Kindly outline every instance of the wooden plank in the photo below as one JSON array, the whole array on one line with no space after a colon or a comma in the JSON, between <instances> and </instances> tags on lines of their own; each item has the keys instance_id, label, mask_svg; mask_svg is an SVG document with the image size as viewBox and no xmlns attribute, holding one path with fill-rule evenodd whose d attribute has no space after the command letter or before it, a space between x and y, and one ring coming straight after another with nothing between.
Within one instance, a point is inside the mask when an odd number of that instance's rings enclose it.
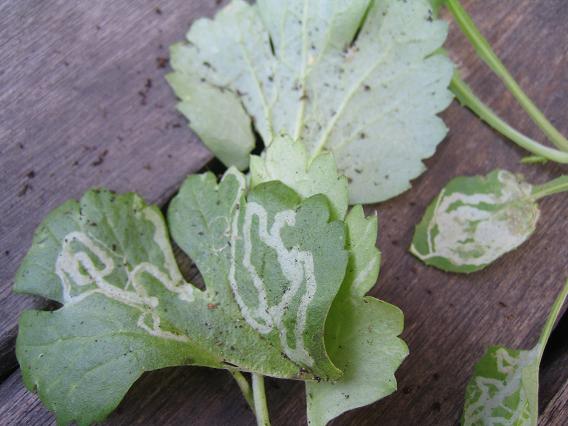
<instances>
[{"instance_id":1,"label":"wooden plank","mask_svg":"<svg viewBox=\"0 0 568 426\"><path fill-rule=\"evenodd\" d=\"M213 2L170 1L158 8L157 2L98 1L86 2L23 0L7 0L0 3L0 50L2 57L0 68L0 189L0 248L0 376L14 368L13 348L17 317L24 308L44 305L43 301L10 294L14 273L30 244L33 231L49 211L69 198L77 198L90 186L104 186L119 191L136 191L151 202L164 202L187 174L200 168L212 157L192 133L185 128L185 119L175 112L174 97L163 77L167 70L168 46L183 37L190 21L205 15L211 15L217 5Z\"/></svg>"},{"instance_id":2,"label":"wooden plank","mask_svg":"<svg viewBox=\"0 0 568 426\"><path fill-rule=\"evenodd\" d=\"M21 377L19 369L0 384L0 401L10 403L4 403L1 410L2 416L2 420L7 425L27 424L28 425L55 425L55 420L51 414L42 405L38 398L30 398L30 394L21 384Z\"/></svg>"},{"instance_id":3,"label":"wooden plank","mask_svg":"<svg viewBox=\"0 0 568 426\"><path fill-rule=\"evenodd\" d=\"M566 236L568 199L562 194L542 201L542 215L537 232L530 241L486 270L469 276L447 274L423 266L407 252L413 229L431 199L450 178L463 174L484 174L498 166L525 173L530 181L539 183L566 172L566 168L551 164L540 166L519 165L519 161L525 153L493 133L468 112L454 104L443 116L452 131L434 158L428 161L429 172L417 181L413 189L400 197L367 210L377 210L380 218L379 246L383 252L383 267L380 280L373 294L401 307L406 315L405 338L412 352L397 374L400 391L378 403L342 416L333 424L380 425L455 425L460 416L465 386L474 365L488 345L497 343L526 349L535 343L550 306L568 274ZM568 33L558 30L568 17L568 4L560 0L518 0L514 5L496 0L477 1L464 2L507 64L536 102L564 133L568 135L568 123L563 120L568 102L568 87L565 71L568 67ZM177 424L191 420L193 424L217 424L250 425L254 421L227 373L195 368L178 368L149 373L137 382L107 424ZM464 74L486 102L530 135L543 139L499 83L475 57L462 38L453 31L449 46L465 69ZM34 396L24 391L15 372L0 388L0 419L14 419L15 423L47 424L51 418ZM305 422L303 385L299 382L268 380L268 388L271 413L274 425L297 425ZM567 398L553 390L561 402ZM566 416L566 406L560 414Z\"/></svg>"}]
</instances>

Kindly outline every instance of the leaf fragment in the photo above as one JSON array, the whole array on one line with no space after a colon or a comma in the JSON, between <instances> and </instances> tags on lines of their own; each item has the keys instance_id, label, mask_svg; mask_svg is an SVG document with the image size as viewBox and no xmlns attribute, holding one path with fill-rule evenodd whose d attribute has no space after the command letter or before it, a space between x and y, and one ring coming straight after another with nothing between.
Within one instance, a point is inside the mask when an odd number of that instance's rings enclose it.
<instances>
[{"instance_id":1,"label":"leaf fragment","mask_svg":"<svg viewBox=\"0 0 568 426\"><path fill-rule=\"evenodd\" d=\"M428 207L422 221L417 225L410 250L413 254L425 263L445 271L467 273L481 270L504 254L516 248L528 239L535 230L540 212L533 194L533 187L518 176L504 170L495 170L486 176L460 177L452 179Z\"/></svg>"},{"instance_id":2,"label":"leaf fragment","mask_svg":"<svg viewBox=\"0 0 568 426\"><path fill-rule=\"evenodd\" d=\"M462 426L492 425L523 426L536 426L538 418L538 389L539 367L545 347L557 318L568 293L568 281L555 301L537 344L531 350L515 350L500 346L490 347L482 358L476 364L474 373L467 386L464 411L461 420Z\"/></svg>"}]
</instances>

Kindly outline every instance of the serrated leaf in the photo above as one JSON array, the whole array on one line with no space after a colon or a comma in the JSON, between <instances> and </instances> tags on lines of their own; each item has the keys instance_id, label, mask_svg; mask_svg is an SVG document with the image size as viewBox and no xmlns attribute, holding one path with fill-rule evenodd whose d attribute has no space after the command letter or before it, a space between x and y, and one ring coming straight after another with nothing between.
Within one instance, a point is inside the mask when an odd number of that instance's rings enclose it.
<instances>
[{"instance_id":1,"label":"serrated leaf","mask_svg":"<svg viewBox=\"0 0 568 426\"><path fill-rule=\"evenodd\" d=\"M346 217L347 205L347 183L343 177L338 176L335 160L330 153L319 154L310 165L303 144L286 137L277 137L261 157L251 157L251 183L253 187L259 183L280 180L305 198L321 192L327 196L338 218L345 219L349 260L342 287L333 304L326 323L325 335L326 348L332 360L344 373L340 380L331 382L307 382L306 387L309 424L324 424L346 411L372 403L396 390L394 373L408 352L406 345L397 337L403 330L403 315L399 309L389 304L370 297L364 297L377 281L380 265L380 254L375 245L378 225L376 217L366 218L361 206L355 206Z\"/></svg>"},{"instance_id":2,"label":"serrated leaf","mask_svg":"<svg viewBox=\"0 0 568 426\"><path fill-rule=\"evenodd\" d=\"M160 211L134 194L117 196L107 191L89 191L79 203L71 201L52 212L37 231L33 244L18 273L14 290L48 297L64 305L54 312L28 311L22 315L17 345L17 354L27 388L36 390L47 407L55 413L59 422L86 424L101 420L117 405L133 382L145 371L176 365L189 364L251 371L278 377L306 379L336 379L342 374L328 358L324 345L325 319L345 273L344 227L342 222L331 222L328 201L321 195L302 201L296 193L277 181L261 185L246 195L243 175L232 169L218 186L212 174L189 177L170 209L173 236L200 267L208 288L201 290L185 282L176 265Z\"/></svg>"},{"instance_id":3,"label":"serrated leaf","mask_svg":"<svg viewBox=\"0 0 568 426\"><path fill-rule=\"evenodd\" d=\"M340 380L328 382L306 382L308 421L310 425L323 425L346 411L370 404L396 391L396 381L394 374L408 353L407 345L398 337L403 329L403 314L397 307L371 297L363 295L375 284L379 272L380 254L375 246L377 230L377 217L365 218L362 207L358 206L351 210L346 219L348 234L349 261L345 278L340 291L332 306L326 325L326 346L332 360L344 373Z\"/></svg>"},{"instance_id":4,"label":"serrated leaf","mask_svg":"<svg viewBox=\"0 0 568 426\"><path fill-rule=\"evenodd\" d=\"M133 382L145 371L174 365L194 363L221 367L220 359L210 355L187 336L178 325L169 321L162 313L168 302L162 299L166 295L175 303L186 304L195 299L196 289L184 282L175 264L160 211L155 207L149 207L135 194L116 196L107 191L87 192L80 203L69 201L51 213L36 232L32 247L18 271L14 291L40 295L62 303L63 307L53 312L27 311L21 315L16 350L26 387L37 392L47 408L55 413L59 424L67 424L74 421L81 425L103 420L117 405Z\"/></svg>"},{"instance_id":5,"label":"serrated leaf","mask_svg":"<svg viewBox=\"0 0 568 426\"><path fill-rule=\"evenodd\" d=\"M280 181L295 191L304 198L319 194L325 195L331 204L333 218L343 220L347 211L348 203L348 190L346 177L338 175L335 159L331 153L325 153L318 156L310 164L306 150L303 144L286 136L278 136L274 141L265 151L262 156L252 156L250 161L251 181L251 186L254 187L261 183L273 181Z\"/></svg>"},{"instance_id":6,"label":"serrated leaf","mask_svg":"<svg viewBox=\"0 0 568 426\"><path fill-rule=\"evenodd\" d=\"M464 411L461 422L464 426L502 425L507 426L536 426L538 418L538 386L539 368L543 353L553 327L568 293L568 282L554 303L537 345L532 350L516 350L498 346L490 347L476 365L474 373L467 386Z\"/></svg>"},{"instance_id":7,"label":"serrated leaf","mask_svg":"<svg viewBox=\"0 0 568 426\"><path fill-rule=\"evenodd\" d=\"M231 305L266 343L276 348L288 361L296 366L295 377L312 378L337 378L342 374L330 361L325 350L323 337L325 319L343 278L347 261L343 223L338 221L330 222L330 212L327 200L320 194L304 201L293 191L279 182L269 182L255 187L244 200L244 176L231 169L218 186L213 174L189 177L172 203L168 215L173 238L197 265L205 280L208 300L219 306ZM277 366L262 374L284 377L291 374L278 372ZM260 364L249 370L261 372L267 368ZM266 364L268 360L258 354L259 362Z\"/></svg>"},{"instance_id":8,"label":"serrated leaf","mask_svg":"<svg viewBox=\"0 0 568 426\"><path fill-rule=\"evenodd\" d=\"M304 142L311 162L324 150L334 152L340 171L350 180L350 203L366 203L380 201L394 196L410 187L409 181L424 172L423 159L431 156L446 133L446 128L436 114L446 108L453 97L447 89L454 69L446 57L436 53L446 39L447 25L433 17L428 0L409 1L387 0L379 2L329 0L317 3L306 0L287 1L261 0L255 5L235 0L217 14L214 20L202 19L194 23L187 35L186 43L171 46L171 62L175 72L169 78L183 106L197 103L198 97L192 97L192 84L202 84L211 88L210 103L228 103L212 97L232 98L234 103L241 101L234 116L242 117L243 107L267 147L276 135L285 134ZM198 124L203 134L214 133L218 124L228 114L224 108L222 114ZM241 164L247 161L245 149L225 157L226 164ZM204 142L217 153L220 149L204 137ZM249 118L242 118L239 127L248 127Z\"/></svg>"},{"instance_id":9,"label":"serrated leaf","mask_svg":"<svg viewBox=\"0 0 568 426\"><path fill-rule=\"evenodd\" d=\"M449 182L427 209L423 218L416 228L411 248L412 253L427 264L446 271L468 273L482 269L504 254L516 248L529 238L535 230L539 215L539 209L532 192L534 188L519 177L505 170L495 170L485 177L458 177Z\"/></svg>"}]
</instances>

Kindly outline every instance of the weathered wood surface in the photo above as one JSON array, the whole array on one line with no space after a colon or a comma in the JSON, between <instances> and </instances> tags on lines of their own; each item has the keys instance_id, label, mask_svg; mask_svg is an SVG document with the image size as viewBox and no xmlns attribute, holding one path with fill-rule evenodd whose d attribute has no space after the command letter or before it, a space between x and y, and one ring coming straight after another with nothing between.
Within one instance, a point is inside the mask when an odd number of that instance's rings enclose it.
<instances>
[{"instance_id":1,"label":"weathered wood surface","mask_svg":"<svg viewBox=\"0 0 568 426\"><path fill-rule=\"evenodd\" d=\"M11 0L0 5L0 48L4 56L0 69L2 110L0 114L0 187L2 211L0 234L3 251L0 280L0 327L5 353L10 353L18 312L36 302L9 294L13 274L31 239L31 233L46 212L68 197L77 197L91 185L104 185L120 191L135 190L151 201L164 202L187 173L201 167L210 157L187 129L176 126L184 121L173 112L173 98L162 77L166 70L156 67L156 58L168 55L162 47L183 36L188 23L200 15L210 15L216 6L214 1L125 2L71 2ZM536 235L527 243L486 270L467 277L447 274L423 266L407 252L413 229L430 200L453 175L484 174L498 166L525 173L530 181L540 183L568 170L557 165L527 166L518 162L526 154L488 129L467 111L454 104L443 116L451 131L433 159L428 161L429 170L408 193L376 207L380 218L379 245L384 254L380 281L372 293L403 308L407 320L404 336L412 352L397 374L400 391L377 404L344 415L333 424L381 425L455 425L460 416L465 386L474 364L489 344L499 343L515 347L530 347L536 340L552 302L568 275L566 238L568 197L560 195L541 201L542 215ZM562 0L476 1L463 1L520 83L564 134L568 134L565 112L568 106L568 3ZM249 425L255 422L227 373L199 368L178 368L148 373L137 382L108 424L216 424ZM449 48L468 80L487 103L530 136L543 138L453 27ZM17 369L0 386L0 419L7 424L51 424L54 419L22 385ZM566 404L566 345L555 345L556 353L546 356L541 375L541 405L550 424L561 424L568 415ZM296 425L305 422L304 392L300 382L269 380L267 386L274 425ZM0 370L10 371L9 357L0 360ZM152 87L145 92L146 79L152 78ZM107 149L102 165L93 166ZM33 169L35 177L26 176Z\"/></svg>"},{"instance_id":2,"label":"weathered wood surface","mask_svg":"<svg viewBox=\"0 0 568 426\"><path fill-rule=\"evenodd\" d=\"M565 426L567 418L566 414L568 411L568 382L565 382L564 386L557 393L553 399L549 404L539 420L539 426Z\"/></svg>"}]
</instances>

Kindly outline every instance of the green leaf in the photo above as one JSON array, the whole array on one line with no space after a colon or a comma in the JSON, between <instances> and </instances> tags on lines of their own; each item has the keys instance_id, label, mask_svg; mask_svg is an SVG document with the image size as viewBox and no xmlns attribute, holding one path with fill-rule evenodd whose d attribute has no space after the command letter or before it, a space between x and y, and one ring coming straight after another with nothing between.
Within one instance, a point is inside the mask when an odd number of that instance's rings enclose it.
<instances>
[{"instance_id":1,"label":"green leaf","mask_svg":"<svg viewBox=\"0 0 568 426\"><path fill-rule=\"evenodd\" d=\"M51 213L37 231L32 247L16 277L15 290L50 298L64 305L54 312L28 311L22 315L17 345L17 354L27 388L35 390L62 425L74 421L84 424L100 421L115 408L134 381L145 371L176 365L189 364L257 372L278 377L305 379L336 379L342 374L330 361L324 347L324 326L326 317L344 276L347 260L343 222L331 221L328 201L321 194L302 201L295 192L277 181L259 185L247 195L243 175L232 168L218 186L212 174L189 177L170 207L171 233L197 264L208 288L201 290L184 281L175 262L162 215L155 206L148 206L136 194L116 195L104 190L89 191L79 202L70 201Z\"/></svg>"},{"instance_id":2,"label":"green leaf","mask_svg":"<svg viewBox=\"0 0 568 426\"><path fill-rule=\"evenodd\" d=\"M262 156L252 156L250 161L251 181L251 186L254 187L263 182L280 181L295 191L304 198L319 194L325 195L331 204L333 218L343 220L348 209L348 190L346 177L338 175L335 159L331 153L324 153L318 156L310 164L306 150L302 143L285 136L278 136L274 141L264 152Z\"/></svg>"},{"instance_id":3,"label":"green leaf","mask_svg":"<svg viewBox=\"0 0 568 426\"><path fill-rule=\"evenodd\" d=\"M427 264L446 271L468 273L482 269L504 254L516 248L529 238L534 232L539 215L539 209L531 186L519 177L505 170L495 170L485 177L458 177L449 182L427 209L422 221L417 225L410 251Z\"/></svg>"},{"instance_id":4,"label":"green leaf","mask_svg":"<svg viewBox=\"0 0 568 426\"><path fill-rule=\"evenodd\" d=\"M408 354L408 349L404 342L397 337L403 330L403 314L398 308L382 301L364 295L374 284L379 273L380 255L375 246L377 230L377 217L365 218L362 207L356 206L346 218L348 234L349 261L346 276L339 294L335 300L326 324L326 346L333 362L345 373L339 381L323 382L306 382L308 421L310 425L323 425L346 411L370 404L396 391L396 380L393 374Z\"/></svg>"},{"instance_id":5,"label":"green leaf","mask_svg":"<svg viewBox=\"0 0 568 426\"><path fill-rule=\"evenodd\" d=\"M447 58L437 52L446 38L447 24L434 18L428 0L407 1L389 0L378 2L359 0L349 2L332 0L316 3L305 0L286 1L261 0L255 5L235 0L217 14L214 20L202 19L195 22L188 33L186 42L171 46L171 62L175 72L168 77L181 102L183 112L197 107L201 97L194 94L196 84L209 87L207 98L213 104L235 104L235 115L222 107L214 117L202 117L203 121L190 113L191 126L201 134L216 133L219 122L228 118L241 120L236 128L246 128L251 121L267 147L276 135L285 134L304 143L311 163L325 149L334 153L340 170L349 179L351 204L381 201L394 196L411 187L409 182L425 170L422 160L431 156L446 133L446 128L436 114L447 107L453 97L447 89L452 76L453 66ZM224 163L241 165L247 161L246 146L251 146L253 139L241 139L237 150L223 159ZM204 142L216 152L229 152L230 139L215 138L219 143L204 138Z\"/></svg>"},{"instance_id":6,"label":"green leaf","mask_svg":"<svg viewBox=\"0 0 568 426\"><path fill-rule=\"evenodd\" d=\"M271 376L305 378L338 378L342 373L329 361L324 344L324 323L332 302L340 287L347 263L343 222L331 221L327 199L320 194L304 201L293 191L279 182L269 182L255 187L244 201L245 184L243 175L230 169L219 186L211 173L189 177L172 203L168 215L173 238L195 263L203 276L207 287L206 296L209 301L221 307L228 306L244 319L247 324L264 343L276 348L277 353L288 363L296 366L295 372L282 368L280 359L273 367L257 345L248 343L249 352L252 346L259 364L245 369Z\"/></svg>"},{"instance_id":7,"label":"green leaf","mask_svg":"<svg viewBox=\"0 0 568 426\"><path fill-rule=\"evenodd\" d=\"M74 420L79 424L87 424L104 419L117 405L133 382L145 371L176 365L193 363L221 367L219 358L211 355L163 315L168 303L164 297L184 305L195 299L197 289L184 282L175 264L160 211L155 207L149 207L135 194L116 196L107 191L94 190L87 193L80 202L69 201L51 213L36 232L32 247L16 275L15 291L39 295L63 303L64 307L53 312L27 311L21 315L16 351L26 387L36 391L47 407L56 414L58 423L67 424Z\"/></svg>"},{"instance_id":8,"label":"green leaf","mask_svg":"<svg viewBox=\"0 0 568 426\"><path fill-rule=\"evenodd\" d=\"M347 230L347 248L349 252L349 260L342 288L334 301L326 323L325 336L326 348L332 360L344 373L339 381L327 382L306 382L306 388L309 424L323 424L344 412L373 402L397 390L394 373L408 352L405 344L397 337L403 329L403 315L398 308L373 298L364 296L376 283L380 266L380 254L375 245L377 232L377 217L365 218L362 206L355 206L345 218L348 200L346 179L338 175L333 155L329 153L319 154L310 165L303 144L286 137L277 137L261 157L251 157L251 186L278 179L304 197L320 193L327 196L337 219L345 219Z\"/></svg>"},{"instance_id":9,"label":"green leaf","mask_svg":"<svg viewBox=\"0 0 568 426\"><path fill-rule=\"evenodd\" d=\"M532 350L515 350L499 346L492 346L475 366L474 374L467 386L464 412L461 421L463 426L472 426L494 424L516 426L536 426L538 418L538 387L539 367L544 349L559 313L568 293L568 281L554 303L537 345Z\"/></svg>"},{"instance_id":10,"label":"green leaf","mask_svg":"<svg viewBox=\"0 0 568 426\"><path fill-rule=\"evenodd\" d=\"M467 388L465 408L462 420L462 425L473 425L499 424L516 426L537 425L533 418L533 413L536 413L531 406L538 403L534 398L529 398L529 394L536 396L534 389L538 390L538 366L540 361L537 357L538 350L524 351L513 350L500 346L492 346L476 365L474 375Z\"/></svg>"}]
</instances>

